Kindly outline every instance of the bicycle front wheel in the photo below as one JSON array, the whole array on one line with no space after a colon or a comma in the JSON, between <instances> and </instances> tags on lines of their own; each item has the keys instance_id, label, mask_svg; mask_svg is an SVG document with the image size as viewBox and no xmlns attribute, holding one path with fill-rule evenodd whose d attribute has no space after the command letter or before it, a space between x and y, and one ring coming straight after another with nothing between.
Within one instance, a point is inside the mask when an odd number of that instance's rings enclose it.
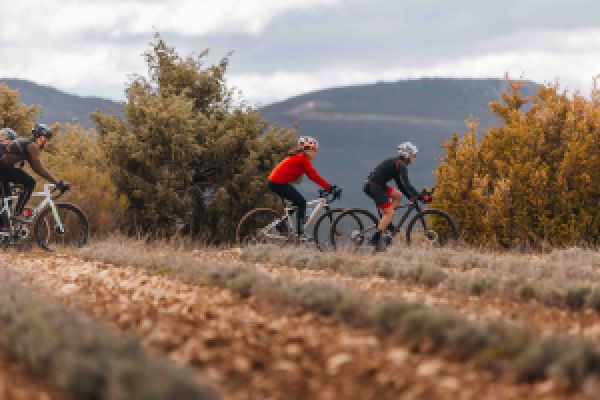
<instances>
[{"instance_id":1,"label":"bicycle front wheel","mask_svg":"<svg viewBox=\"0 0 600 400\"><path fill-rule=\"evenodd\" d=\"M369 211L362 209L349 209L341 213L334 221L330 230L330 241L334 250L345 250L353 252L371 252L373 247L370 241L373 235L377 230L377 217Z\"/></svg>"},{"instance_id":2,"label":"bicycle front wheel","mask_svg":"<svg viewBox=\"0 0 600 400\"><path fill-rule=\"evenodd\" d=\"M323 215L321 215L315 224L313 234L314 239L316 246L320 251L324 251L331 250L332 246L329 235L332 224L335 219L344 209L338 208L327 210Z\"/></svg>"},{"instance_id":3,"label":"bicycle front wheel","mask_svg":"<svg viewBox=\"0 0 600 400\"><path fill-rule=\"evenodd\" d=\"M43 249L47 251L54 251L59 248L68 248L81 247L87 243L89 228L88 220L82 210L71 204L62 203L55 205L56 214L51 207L46 208L39 216L34 227L34 234L37 244Z\"/></svg>"},{"instance_id":4,"label":"bicycle front wheel","mask_svg":"<svg viewBox=\"0 0 600 400\"><path fill-rule=\"evenodd\" d=\"M236 230L236 241L238 245L248 245L262 243L281 243L287 241L290 236L287 221L281 213L273 209L265 208L258 208L250 211L241 218Z\"/></svg>"},{"instance_id":5,"label":"bicycle front wheel","mask_svg":"<svg viewBox=\"0 0 600 400\"><path fill-rule=\"evenodd\" d=\"M433 247L452 245L457 243L459 236L455 224L449 215L439 210L429 209L419 213L412 219L407 227L406 236L406 241L408 245L417 245Z\"/></svg>"}]
</instances>

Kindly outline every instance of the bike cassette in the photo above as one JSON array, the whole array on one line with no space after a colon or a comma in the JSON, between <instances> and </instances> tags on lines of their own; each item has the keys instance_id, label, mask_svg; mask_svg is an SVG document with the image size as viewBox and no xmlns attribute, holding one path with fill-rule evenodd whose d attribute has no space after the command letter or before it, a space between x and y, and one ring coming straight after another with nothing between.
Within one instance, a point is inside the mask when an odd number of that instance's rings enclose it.
<instances>
[{"instance_id":1,"label":"bike cassette","mask_svg":"<svg viewBox=\"0 0 600 400\"><path fill-rule=\"evenodd\" d=\"M427 239L430 241L437 241L438 237L438 233L432 230L428 230L426 234Z\"/></svg>"},{"instance_id":2,"label":"bike cassette","mask_svg":"<svg viewBox=\"0 0 600 400\"><path fill-rule=\"evenodd\" d=\"M359 230L353 230L351 234L351 241L357 244L362 244L364 240L364 236L362 234Z\"/></svg>"}]
</instances>

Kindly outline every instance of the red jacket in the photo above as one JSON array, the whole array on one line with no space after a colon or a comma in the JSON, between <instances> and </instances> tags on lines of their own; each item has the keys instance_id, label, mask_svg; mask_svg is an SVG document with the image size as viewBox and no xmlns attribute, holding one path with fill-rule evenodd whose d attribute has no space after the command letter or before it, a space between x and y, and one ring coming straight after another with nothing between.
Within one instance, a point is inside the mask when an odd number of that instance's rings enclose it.
<instances>
[{"instance_id":1,"label":"red jacket","mask_svg":"<svg viewBox=\"0 0 600 400\"><path fill-rule=\"evenodd\" d=\"M268 180L274 183L283 184L296 181L304 174L305 174L313 181L322 187L327 190L332 186L322 178L319 175L313 167L309 157L303 152L287 157L278 164L269 175Z\"/></svg>"}]
</instances>

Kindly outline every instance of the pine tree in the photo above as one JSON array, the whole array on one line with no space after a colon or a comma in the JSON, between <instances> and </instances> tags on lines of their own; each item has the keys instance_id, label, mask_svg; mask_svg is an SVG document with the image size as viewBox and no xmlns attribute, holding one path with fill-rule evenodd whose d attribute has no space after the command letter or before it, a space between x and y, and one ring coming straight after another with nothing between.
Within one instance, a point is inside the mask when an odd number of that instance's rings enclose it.
<instances>
[{"instance_id":1,"label":"pine tree","mask_svg":"<svg viewBox=\"0 0 600 400\"><path fill-rule=\"evenodd\" d=\"M277 204L266 188L266 175L292 145L294 132L287 129L277 130L262 120L259 112L235 101L225 84L225 75L229 59L224 57L217 65L204 67L205 52L196 57L182 58L157 35L157 41L145 55L149 72L148 77L137 76L127 85L124 118L96 112L93 117L102 136L107 155L114 169L113 173L119 192L127 197L129 206L126 223L130 230L166 234L171 234L175 221L185 221L195 235L201 235L211 241L231 240L239 218L247 211L256 206Z\"/></svg>"}]
</instances>

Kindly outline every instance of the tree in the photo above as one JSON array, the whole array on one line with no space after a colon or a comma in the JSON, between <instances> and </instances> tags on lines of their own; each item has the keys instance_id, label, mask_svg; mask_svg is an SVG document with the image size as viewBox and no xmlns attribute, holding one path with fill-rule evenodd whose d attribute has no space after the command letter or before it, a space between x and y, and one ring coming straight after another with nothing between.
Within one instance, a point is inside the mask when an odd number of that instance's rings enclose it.
<instances>
[{"instance_id":1,"label":"tree","mask_svg":"<svg viewBox=\"0 0 600 400\"><path fill-rule=\"evenodd\" d=\"M26 136L30 134L34 124L38 117L41 109L38 105L28 106L20 102L19 92L16 90L11 90L6 84L0 84L0 128L8 127L16 131L19 135Z\"/></svg>"},{"instance_id":2,"label":"tree","mask_svg":"<svg viewBox=\"0 0 600 400\"><path fill-rule=\"evenodd\" d=\"M556 245L590 243L598 243L600 226L600 110L592 101L577 94L559 93L557 86L540 86L535 97L531 99L520 97L520 82L511 82L511 93L503 93L501 102L492 102L491 109L499 118L502 124L489 128L478 143L473 127L461 140L457 134L446 144L447 154L436 170L438 195L434 204L448 211L456 219L466 242L505 247L518 245L539 246L546 244ZM522 108L529 100L531 105L526 111Z\"/></svg>"},{"instance_id":3,"label":"tree","mask_svg":"<svg viewBox=\"0 0 600 400\"><path fill-rule=\"evenodd\" d=\"M47 150L42 153L43 163L53 174L69 183L71 187L66 199L80 207L88 217L91 233L95 235L111 233L118 228L127 208L127 200L125 196L117 194L117 188L112 179L108 161L99 142L95 131L86 129L80 125L66 124L56 127L57 133L49 144Z\"/></svg>"},{"instance_id":4,"label":"tree","mask_svg":"<svg viewBox=\"0 0 600 400\"><path fill-rule=\"evenodd\" d=\"M287 129L278 130L263 121L259 113L243 104L235 102L225 83L225 75L229 59L224 57L218 64L204 67L205 52L196 57L182 58L157 35L157 41L145 55L149 72L148 77L135 76L126 88L127 100L124 107L124 118L95 112L93 117L102 136L107 155L114 169L114 179L120 192L126 196L129 203L126 224L130 230L163 234L171 234L176 221L185 221L196 235L201 235L211 241L220 241L232 238L238 219L249 209L262 204L274 205L274 198L267 195L266 175L292 145L294 132Z\"/></svg>"}]
</instances>

